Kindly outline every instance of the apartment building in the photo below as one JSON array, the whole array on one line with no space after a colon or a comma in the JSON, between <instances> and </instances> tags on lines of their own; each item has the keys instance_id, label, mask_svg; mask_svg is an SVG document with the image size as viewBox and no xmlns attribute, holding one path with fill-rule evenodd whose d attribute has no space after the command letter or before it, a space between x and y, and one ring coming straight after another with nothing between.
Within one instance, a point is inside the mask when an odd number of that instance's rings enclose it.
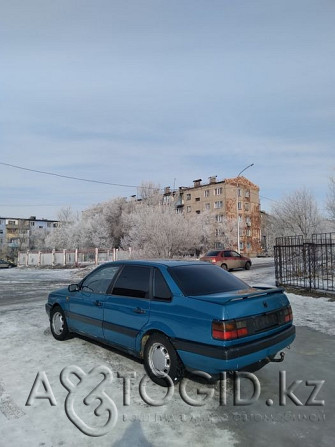
<instances>
[{"instance_id":1,"label":"apartment building","mask_svg":"<svg viewBox=\"0 0 335 447\"><path fill-rule=\"evenodd\" d=\"M206 212L212 216L213 227L212 238L212 244L213 248L221 248L226 247L228 243L232 249L238 250L237 243L239 238L239 251L242 253L255 256L261 252L261 220L259 194L259 187L243 176L218 181L216 176L211 176L207 183L203 183L201 179L193 180L193 187L180 187L175 199L175 204L177 211L184 213L185 217ZM169 188L165 188L165 196L168 197L172 194ZM239 225L237 222L237 215L239 220Z\"/></svg>"},{"instance_id":2,"label":"apartment building","mask_svg":"<svg viewBox=\"0 0 335 447\"><path fill-rule=\"evenodd\" d=\"M58 226L59 222L57 221L45 219L37 219L35 215L28 218L6 217L0 217L0 249L13 249L30 248L34 238L51 231Z\"/></svg>"}]
</instances>

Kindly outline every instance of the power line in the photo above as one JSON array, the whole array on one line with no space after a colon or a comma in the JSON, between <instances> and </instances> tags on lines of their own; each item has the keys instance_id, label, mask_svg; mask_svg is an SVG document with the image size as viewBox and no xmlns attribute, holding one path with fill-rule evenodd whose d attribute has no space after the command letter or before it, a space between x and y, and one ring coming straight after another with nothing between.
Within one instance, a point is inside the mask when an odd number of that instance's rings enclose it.
<instances>
[{"instance_id":1,"label":"power line","mask_svg":"<svg viewBox=\"0 0 335 447\"><path fill-rule=\"evenodd\" d=\"M53 176L63 178L74 180L87 182L101 184L105 185L114 186L133 188L137 188L140 186L134 185L120 184L100 181L89 179L63 175L50 172L33 169L28 168L16 165L0 162L0 166L1 165L18 169L36 173Z\"/></svg>"}]
</instances>

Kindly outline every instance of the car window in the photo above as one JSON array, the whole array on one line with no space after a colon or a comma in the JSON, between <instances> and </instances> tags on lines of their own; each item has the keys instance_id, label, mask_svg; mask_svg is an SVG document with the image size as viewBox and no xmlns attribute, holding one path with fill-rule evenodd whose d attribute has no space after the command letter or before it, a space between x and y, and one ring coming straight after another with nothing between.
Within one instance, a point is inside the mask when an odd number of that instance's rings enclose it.
<instances>
[{"instance_id":1,"label":"car window","mask_svg":"<svg viewBox=\"0 0 335 447\"><path fill-rule=\"evenodd\" d=\"M247 284L236 277L228 273L218 266L212 265L208 265L198 264L200 265L180 266L170 268L169 271L184 295L189 296L196 296L228 292L236 290L241 290L249 288Z\"/></svg>"},{"instance_id":2,"label":"car window","mask_svg":"<svg viewBox=\"0 0 335 447\"><path fill-rule=\"evenodd\" d=\"M161 272L157 269L155 269L154 273L153 298L156 300L163 301L170 301L172 297L172 294Z\"/></svg>"},{"instance_id":3,"label":"car window","mask_svg":"<svg viewBox=\"0 0 335 447\"><path fill-rule=\"evenodd\" d=\"M231 257L231 251L224 251L224 257Z\"/></svg>"},{"instance_id":4,"label":"car window","mask_svg":"<svg viewBox=\"0 0 335 447\"><path fill-rule=\"evenodd\" d=\"M206 255L207 256L218 256L220 254L220 250L213 250L209 251Z\"/></svg>"},{"instance_id":5,"label":"car window","mask_svg":"<svg viewBox=\"0 0 335 447\"><path fill-rule=\"evenodd\" d=\"M93 272L85 278L81 284L81 289L84 291L88 291L93 293L106 294L109 287L120 267L118 266L109 266L104 268L101 268Z\"/></svg>"},{"instance_id":6,"label":"car window","mask_svg":"<svg viewBox=\"0 0 335 447\"><path fill-rule=\"evenodd\" d=\"M240 257L240 254L234 251L232 251L231 254L232 257Z\"/></svg>"},{"instance_id":7,"label":"car window","mask_svg":"<svg viewBox=\"0 0 335 447\"><path fill-rule=\"evenodd\" d=\"M114 295L126 296L138 298L149 298L150 282L150 278L151 268L143 266L128 266L126 265L121 272L115 283L112 293Z\"/></svg>"}]
</instances>

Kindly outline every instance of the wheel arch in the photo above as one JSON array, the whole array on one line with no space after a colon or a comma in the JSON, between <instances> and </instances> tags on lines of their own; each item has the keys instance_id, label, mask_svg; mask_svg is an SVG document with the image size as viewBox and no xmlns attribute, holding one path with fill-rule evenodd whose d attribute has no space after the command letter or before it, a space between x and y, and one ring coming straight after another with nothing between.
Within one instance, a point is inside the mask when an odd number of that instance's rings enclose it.
<instances>
[{"instance_id":1,"label":"wheel arch","mask_svg":"<svg viewBox=\"0 0 335 447\"><path fill-rule=\"evenodd\" d=\"M139 338L139 346L137 350L139 352L140 358L143 358L145 346L148 340L152 334L160 334L166 337L170 342L173 346L175 346L174 345L171 339L171 335L168 335L169 330L160 329L152 327L153 328L148 328L144 333L143 332Z\"/></svg>"}]
</instances>

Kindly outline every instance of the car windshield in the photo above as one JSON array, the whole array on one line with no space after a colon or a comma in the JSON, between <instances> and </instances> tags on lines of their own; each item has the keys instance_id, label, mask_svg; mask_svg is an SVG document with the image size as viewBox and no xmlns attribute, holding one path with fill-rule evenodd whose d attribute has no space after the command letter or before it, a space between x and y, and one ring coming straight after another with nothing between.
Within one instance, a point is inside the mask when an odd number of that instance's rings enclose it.
<instances>
[{"instance_id":1,"label":"car windshield","mask_svg":"<svg viewBox=\"0 0 335 447\"><path fill-rule=\"evenodd\" d=\"M220 252L220 250L213 250L209 251L206 255L207 256L217 256Z\"/></svg>"},{"instance_id":2,"label":"car windshield","mask_svg":"<svg viewBox=\"0 0 335 447\"><path fill-rule=\"evenodd\" d=\"M228 292L232 291L248 289L250 286L236 277L217 266L213 265L206 265L202 264L196 265L193 264L188 266L179 266L170 268L169 271L171 275L185 296L196 296Z\"/></svg>"}]
</instances>

